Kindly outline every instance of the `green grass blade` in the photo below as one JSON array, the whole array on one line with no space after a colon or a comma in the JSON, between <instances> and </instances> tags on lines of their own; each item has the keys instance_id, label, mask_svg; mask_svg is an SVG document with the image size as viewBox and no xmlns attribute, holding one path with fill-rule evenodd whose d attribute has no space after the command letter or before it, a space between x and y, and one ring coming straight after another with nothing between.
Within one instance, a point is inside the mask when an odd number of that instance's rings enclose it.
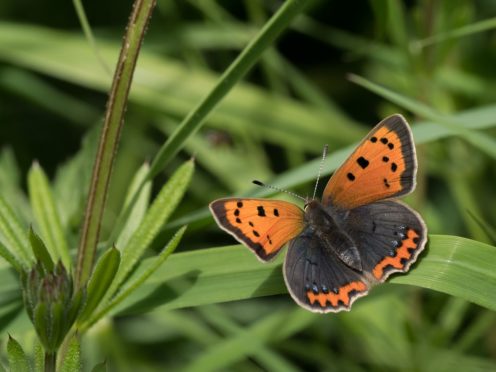
<instances>
[{"instance_id":1,"label":"green grass blade","mask_svg":"<svg viewBox=\"0 0 496 372\"><path fill-rule=\"evenodd\" d=\"M19 221L17 217L13 212L11 208L4 199L0 195L0 234L3 238L6 245L9 250L22 264L23 268L29 268L33 260L32 256L29 251L28 237L26 232Z\"/></svg>"},{"instance_id":2,"label":"green grass blade","mask_svg":"<svg viewBox=\"0 0 496 372\"><path fill-rule=\"evenodd\" d=\"M81 0L73 0L73 4L85 35L90 45L94 51L94 53L102 67L105 72L110 76L112 75L112 70L106 62L102 57L96 44L96 42L88 20Z\"/></svg>"},{"instance_id":3,"label":"green grass blade","mask_svg":"<svg viewBox=\"0 0 496 372\"><path fill-rule=\"evenodd\" d=\"M308 3L308 0L287 0L278 11L264 26L260 32L246 48L241 53L223 74L213 89L190 113L183 121L172 135L161 148L151 165L150 173L150 177L155 176L170 160L182 147L186 140L199 129L208 115L230 91L236 84L251 68L257 62L261 55L288 26L295 17L300 14Z\"/></svg>"},{"instance_id":4,"label":"green grass blade","mask_svg":"<svg viewBox=\"0 0 496 372\"><path fill-rule=\"evenodd\" d=\"M70 272L71 262L68 245L64 232L62 228L61 220L48 179L44 172L36 161L32 166L28 174L28 187L30 199L36 221L40 229L40 234L54 262L57 262L60 258L66 269Z\"/></svg>"},{"instance_id":5,"label":"green grass blade","mask_svg":"<svg viewBox=\"0 0 496 372\"><path fill-rule=\"evenodd\" d=\"M251 354L253 359L257 361L265 370L277 372L295 372L300 370L276 351L275 351L268 345L258 338L252 338L250 343L255 343L257 346ZM227 311L223 311L221 306L210 305L208 306L203 306L198 308L198 311L207 319L210 324L218 329L224 334L232 338L239 336L246 331L244 327L231 318L231 314Z\"/></svg>"},{"instance_id":6,"label":"green grass blade","mask_svg":"<svg viewBox=\"0 0 496 372\"><path fill-rule=\"evenodd\" d=\"M413 51L419 51L427 46L439 43L453 39L471 35L496 28L496 17L491 18L476 22L470 24L462 27L435 35L419 40L411 42L410 47Z\"/></svg>"},{"instance_id":7,"label":"green grass blade","mask_svg":"<svg viewBox=\"0 0 496 372\"><path fill-rule=\"evenodd\" d=\"M350 75L350 80L359 85L408 110L421 117L424 117L446 127L449 130L466 140L474 146L487 154L493 158L496 158L496 140L489 136L466 128L465 123L458 118L454 119L438 113L430 107L421 102L406 97L357 75Z\"/></svg>"},{"instance_id":8,"label":"green grass blade","mask_svg":"<svg viewBox=\"0 0 496 372\"><path fill-rule=\"evenodd\" d=\"M184 370L189 372L200 371L214 371L221 370L238 361L250 356L260 348L260 344L281 341L289 337L295 333L309 326L309 324L317 319L316 315L310 312L297 308L290 311L286 310L279 311L266 317L259 321L249 328L234 337L230 338L223 342L215 344L202 355L198 357L188 366ZM255 338L259 342L252 342Z\"/></svg>"},{"instance_id":9,"label":"green grass blade","mask_svg":"<svg viewBox=\"0 0 496 372\"><path fill-rule=\"evenodd\" d=\"M177 206L182 198L188 186L193 174L194 166L192 159L181 166L164 186L149 208L143 220L127 244L122 250L121 264L115 279L109 291L109 296L113 295L133 268L138 262L145 251L161 229Z\"/></svg>"},{"instance_id":10,"label":"green grass blade","mask_svg":"<svg viewBox=\"0 0 496 372\"><path fill-rule=\"evenodd\" d=\"M286 291L282 276L281 265L283 257L277 258L273 263L261 264L248 249L240 246L228 246L172 255L169 259L146 284L142 286L143 290L127 299L119 308L120 312L129 313L145 311L160 304L160 308L169 309L236 300L285 293ZM431 235L427 250L420 256L419 261L407 275L395 275L389 282L405 284L427 288L456 296L496 311L496 298L493 293L496 286L496 273L493 267L496 260L496 247L460 237L443 235ZM168 289L157 293L152 292L165 283Z\"/></svg>"},{"instance_id":11,"label":"green grass blade","mask_svg":"<svg viewBox=\"0 0 496 372\"><path fill-rule=\"evenodd\" d=\"M356 122L345 116L334 117L328 111L322 111L317 107L305 105L294 99L274 95L252 84L239 80L236 86L215 110L209 113L208 126L243 135L248 127L268 142L316 153L321 151L314 146L314 141L319 141L325 138L332 143L349 143L356 140L363 134L363 130ZM0 22L0 59L86 88L106 92L110 83L107 75L103 73L87 43L79 34L75 35L67 32L58 32L51 29ZM192 70L163 55L157 55L144 48L140 56L140 62L130 96L130 101L156 113L172 118L185 118L200 100L210 94L212 88L219 80L218 75L204 70ZM116 44L101 41L100 45L103 54L107 60L114 60L118 51ZM329 130L333 130L333 136L329 135Z\"/></svg>"}]
</instances>

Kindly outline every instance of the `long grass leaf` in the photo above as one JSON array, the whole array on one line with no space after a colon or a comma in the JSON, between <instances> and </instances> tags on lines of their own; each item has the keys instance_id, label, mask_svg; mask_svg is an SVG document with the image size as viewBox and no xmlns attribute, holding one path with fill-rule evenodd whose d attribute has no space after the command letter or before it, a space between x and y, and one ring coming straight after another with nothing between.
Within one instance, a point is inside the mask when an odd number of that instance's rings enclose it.
<instances>
[{"instance_id":1,"label":"long grass leaf","mask_svg":"<svg viewBox=\"0 0 496 372\"><path fill-rule=\"evenodd\" d=\"M207 249L172 255L169 259L145 285L140 293L127 299L119 308L120 312L128 313L141 312L160 305L160 308L169 309L272 295L286 292L282 276L281 264L282 256L269 264L261 264L248 249L239 246ZM492 265L496 260L496 247L460 237L443 235L430 235L428 249L419 258L418 262L408 274L393 276L389 282L418 286L453 295L494 310L496 309L496 298L493 293L496 286L496 273ZM165 283L167 288L158 293L153 291ZM359 301L355 306L361 306Z\"/></svg>"},{"instance_id":2,"label":"long grass leaf","mask_svg":"<svg viewBox=\"0 0 496 372\"><path fill-rule=\"evenodd\" d=\"M350 80L357 84L410 111L421 117L424 117L437 123L444 126L454 134L458 135L469 142L475 147L479 149L493 158L496 158L496 140L489 136L483 134L476 131L467 129L464 125L458 118L454 119L451 117L438 113L433 109L425 104L414 100L370 81L362 77L355 75L350 75Z\"/></svg>"},{"instance_id":3,"label":"long grass leaf","mask_svg":"<svg viewBox=\"0 0 496 372\"><path fill-rule=\"evenodd\" d=\"M414 51L419 51L427 46L439 43L453 39L463 37L490 30L496 28L496 17L485 19L480 21L474 22L465 26L445 32L430 36L426 38L419 40L414 41L410 43L410 48Z\"/></svg>"},{"instance_id":4,"label":"long grass leaf","mask_svg":"<svg viewBox=\"0 0 496 372\"><path fill-rule=\"evenodd\" d=\"M260 344L281 341L302 329L308 327L309 324L317 319L316 315L301 309L296 308L290 311L282 310L270 315L257 322L251 327L231 338L223 342L215 344L202 355L198 357L188 366L184 370L189 372L200 371L215 371L220 370L236 362L252 355L257 349L261 347ZM256 338L259 342L251 342Z\"/></svg>"}]
</instances>

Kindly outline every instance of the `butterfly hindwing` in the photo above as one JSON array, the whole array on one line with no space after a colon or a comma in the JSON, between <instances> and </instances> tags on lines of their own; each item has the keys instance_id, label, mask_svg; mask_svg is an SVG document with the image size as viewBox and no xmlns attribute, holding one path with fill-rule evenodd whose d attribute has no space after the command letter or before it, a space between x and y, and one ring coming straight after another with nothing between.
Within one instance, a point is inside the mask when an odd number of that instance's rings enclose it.
<instances>
[{"instance_id":1,"label":"butterfly hindwing","mask_svg":"<svg viewBox=\"0 0 496 372\"><path fill-rule=\"evenodd\" d=\"M368 293L369 285L362 273L347 266L334 253L329 251L320 239L308 229L290 242L284 264L284 278L289 292L295 301L301 306L311 311L320 313L337 312L344 310L349 310L354 300Z\"/></svg>"},{"instance_id":2,"label":"butterfly hindwing","mask_svg":"<svg viewBox=\"0 0 496 372\"><path fill-rule=\"evenodd\" d=\"M370 132L346 161L334 174L329 181L323 193L322 201L324 205L332 205L342 209L351 209L355 207L368 204L378 200L409 194L415 187L415 180L417 165L414 145L410 128L404 118L397 114L384 119Z\"/></svg>"},{"instance_id":3,"label":"butterfly hindwing","mask_svg":"<svg viewBox=\"0 0 496 372\"><path fill-rule=\"evenodd\" d=\"M219 226L232 235L239 241L252 249L260 260L267 261L274 257L287 242L296 236L302 231L304 224L304 215L302 210L294 204L282 201L262 199L234 198L218 199L210 204L210 208Z\"/></svg>"},{"instance_id":4,"label":"butterfly hindwing","mask_svg":"<svg viewBox=\"0 0 496 372\"><path fill-rule=\"evenodd\" d=\"M421 217L414 211L402 203L391 200L387 200L355 208L350 211L343 228L353 239L359 251L363 270L369 276L371 281L383 282L389 275L395 272L406 272L425 246L427 235L427 229Z\"/></svg>"}]
</instances>

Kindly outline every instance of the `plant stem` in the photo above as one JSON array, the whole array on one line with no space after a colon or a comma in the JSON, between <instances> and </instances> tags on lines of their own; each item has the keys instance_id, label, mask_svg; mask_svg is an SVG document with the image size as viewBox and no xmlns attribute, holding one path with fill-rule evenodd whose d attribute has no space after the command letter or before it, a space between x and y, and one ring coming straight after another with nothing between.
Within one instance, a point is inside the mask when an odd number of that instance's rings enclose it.
<instances>
[{"instance_id":1,"label":"plant stem","mask_svg":"<svg viewBox=\"0 0 496 372\"><path fill-rule=\"evenodd\" d=\"M127 28L113 80L97 154L94 166L81 237L77 258L75 281L76 289L80 289L88 279L92 269L99 235L100 226L106 199L112 167L118 143L130 87L138 56L147 26L157 0L136 0Z\"/></svg>"},{"instance_id":2,"label":"plant stem","mask_svg":"<svg viewBox=\"0 0 496 372\"><path fill-rule=\"evenodd\" d=\"M45 356L44 371L47 372L55 372L56 370L56 365L57 355L55 352L49 353L50 352L45 352Z\"/></svg>"}]
</instances>

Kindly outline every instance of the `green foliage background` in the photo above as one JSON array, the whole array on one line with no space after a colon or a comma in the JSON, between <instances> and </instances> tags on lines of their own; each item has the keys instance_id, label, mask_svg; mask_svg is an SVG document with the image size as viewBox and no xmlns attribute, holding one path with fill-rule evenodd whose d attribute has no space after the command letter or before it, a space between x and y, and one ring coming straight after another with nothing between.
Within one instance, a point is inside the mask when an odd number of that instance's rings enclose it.
<instances>
[{"instance_id":1,"label":"green foliage background","mask_svg":"<svg viewBox=\"0 0 496 372\"><path fill-rule=\"evenodd\" d=\"M369 370L496 371L496 229L495 168L496 84L496 3L489 1L375 1L363 2L314 1L212 113L200 131L191 136L148 192L155 195L178 166L193 155L198 163L189 191L153 244L158 252L181 225L189 225L177 251L140 289L113 310L114 317L99 322L83 337L82 358L86 369L105 359L113 370L321 370L354 371ZM390 282L414 286L387 284L373 290L369 296L357 302L350 313L315 315L298 308L285 292L278 262L261 265L244 247L228 246L234 241L215 226L206 208L211 199L231 195L269 195L267 190L254 189L250 180L259 179L306 195L312 192L322 146L328 142L331 151L324 168L327 176L343 161L354 144L380 119L395 112L401 112L412 122L419 158L418 188L406 201L424 216L431 234L429 249L409 275L396 277ZM38 163L48 175L61 226L72 249L76 247L96 144L112 75L131 2L92 2L84 5L96 39L96 49L85 37L71 2L5 1L0 6L0 193L27 227L35 222L43 208L28 205L28 182L41 182ZM138 62L110 191L101 237L107 240L144 161L151 160L182 119L210 92L222 73L280 5L278 1L159 1ZM3 344L11 333L31 355L34 333L21 305L19 283L6 263L0 262L0 326ZM151 265L146 259L133 275L138 276ZM138 209L132 215L142 217L144 212ZM130 237L119 236L121 244Z\"/></svg>"}]
</instances>

